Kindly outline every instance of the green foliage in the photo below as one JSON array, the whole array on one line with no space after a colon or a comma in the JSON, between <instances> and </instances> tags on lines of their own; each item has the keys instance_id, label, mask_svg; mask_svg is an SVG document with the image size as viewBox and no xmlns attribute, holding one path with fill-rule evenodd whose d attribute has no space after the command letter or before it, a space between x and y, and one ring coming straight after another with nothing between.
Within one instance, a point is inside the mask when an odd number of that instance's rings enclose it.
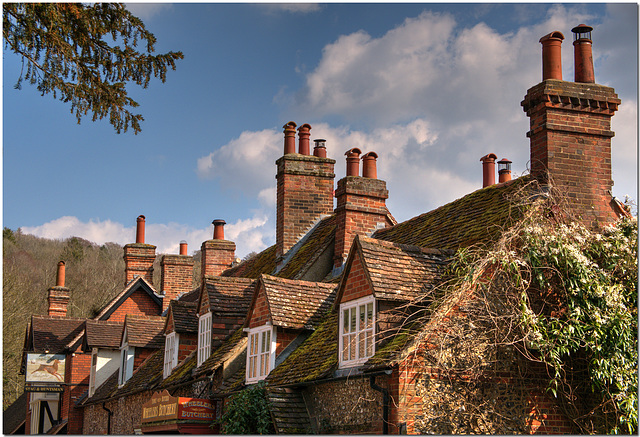
<instances>
[{"instance_id":1,"label":"green foliage","mask_svg":"<svg viewBox=\"0 0 640 437\"><path fill-rule=\"evenodd\" d=\"M522 247L523 256L531 271L532 285L542 293L553 289L558 305L554 311L540 311L536 314L528 305L523 306L524 321L529 330L530 346L538 350L541 359L553 369L549 389L556 397L565 382L569 358L581 353L586 356L592 392L603 405L613 405L618 422L605 432L636 432L638 416L638 323L637 302L638 294L637 221L627 220L606 229L601 233L592 232L577 224L552 227L535 225L525 228Z\"/></svg>"},{"instance_id":2,"label":"green foliage","mask_svg":"<svg viewBox=\"0 0 640 437\"><path fill-rule=\"evenodd\" d=\"M22 57L23 67L15 87L20 90L23 80L35 85L42 95L51 93L62 101L71 103L71 108L79 124L82 117L91 112L93 121L107 116L118 133L131 127L137 135L143 115L131 113L129 109L140 105L128 96L125 84L131 82L146 88L152 76L165 82L167 68L175 69L175 60L184 58L181 52L152 55L156 38L145 27L142 21L127 11L122 3L3 3L3 35L5 46ZM141 52L136 49L139 43L146 46ZM110 35L113 41L111 45L106 41Z\"/></svg>"},{"instance_id":3,"label":"green foliage","mask_svg":"<svg viewBox=\"0 0 640 437\"><path fill-rule=\"evenodd\" d=\"M252 386L233 396L225 406L224 412L221 418L216 422L222 424L222 432L225 434L274 434L274 430L270 415L266 393L265 384L263 381Z\"/></svg>"}]
</instances>

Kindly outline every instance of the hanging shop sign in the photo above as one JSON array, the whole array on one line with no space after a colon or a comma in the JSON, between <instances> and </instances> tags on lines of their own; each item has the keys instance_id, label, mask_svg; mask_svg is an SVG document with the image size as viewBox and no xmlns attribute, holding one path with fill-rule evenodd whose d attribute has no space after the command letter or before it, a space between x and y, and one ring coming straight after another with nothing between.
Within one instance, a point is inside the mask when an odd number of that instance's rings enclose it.
<instances>
[{"instance_id":1,"label":"hanging shop sign","mask_svg":"<svg viewBox=\"0 0 640 437\"><path fill-rule=\"evenodd\" d=\"M60 384L64 383L65 373L65 362L66 356L63 354L43 354L29 353L27 355L26 372L26 384L32 384L41 385L41 383L49 383Z\"/></svg>"},{"instance_id":2,"label":"hanging shop sign","mask_svg":"<svg viewBox=\"0 0 640 437\"><path fill-rule=\"evenodd\" d=\"M210 425L215 417L215 409L210 400L184 397L172 397L167 390L163 391L154 393L151 399L142 406L142 413L141 428L144 433L155 432L170 431L182 433L196 433L200 434L212 432Z\"/></svg>"}]
</instances>

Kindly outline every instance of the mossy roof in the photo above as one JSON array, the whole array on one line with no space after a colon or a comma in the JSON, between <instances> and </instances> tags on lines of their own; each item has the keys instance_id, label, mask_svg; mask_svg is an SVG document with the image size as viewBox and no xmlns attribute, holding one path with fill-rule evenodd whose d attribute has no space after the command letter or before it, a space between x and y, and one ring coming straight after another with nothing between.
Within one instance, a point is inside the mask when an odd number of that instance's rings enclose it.
<instances>
[{"instance_id":1,"label":"mossy roof","mask_svg":"<svg viewBox=\"0 0 640 437\"><path fill-rule=\"evenodd\" d=\"M498 239L501 231L522 218L523 210L519 198L528 192L527 188L535 183L532 177L527 175L505 183L497 184L477 190L457 200L388 228L379 230L372 237L382 240L428 248L455 250L477 244L489 243Z\"/></svg>"},{"instance_id":2,"label":"mossy roof","mask_svg":"<svg viewBox=\"0 0 640 437\"><path fill-rule=\"evenodd\" d=\"M164 348L164 332L165 318L158 316L141 316L128 314L125 318L125 327L127 335L127 342L130 346L157 349Z\"/></svg>"},{"instance_id":3,"label":"mossy roof","mask_svg":"<svg viewBox=\"0 0 640 437\"><path fill-rule=\"evenodd\" d=\"M239 328L222 343L219 347L215 349L207 359L193 372L196 377L206 374L209 374L216 370L221 365L223 365L227 358L238 348L242 348L246 346L246 338L243 333L243 329Z\"/></svg>"},{"instance_id":4,"label":"mossy roof","mask_svg":"<svg viewBox=\"0 0 640 437\"><path fill-rule=\"evenodd\" d=\"M169 311L172 318L175 332L180 333L197 334L198 330L198 319L196 314L197 304L196 302L185 302L174 300L170 302ZM166 318L168 323L169 314Z\"/></svg>"},{"instance_id":5,"label":"mossy roof","mask_svg":"<svg viewBox=\"0 0 640 437\"><path fill-rule=\"evenodd\" d=\"M331 375L337 366L338 358L338 313L334 311L329 313L311 335L283 362L272 370L266 379L268 384L273 386L292 385L325 378Z\"/></svg>"},{"instance_id":6,"label":"mossy roof","mask_svg":"<svg viewBox=\"0 0 640 437\"><path fill-rule=\"evenodd\" d=\"M210 311L215 315L236 315L245 316L250 305L255 285L255 280L250 278L219 277L209 276L205 278L205 286L209 303Z\"/></svg>"},{"instance_id":7,"label":"mossy roof","mask_svg":"<svg viewBox=\"0 0 640 437\"><path fill-rule=\"evenodd\" d=\"M276 326L292 329L304 329L313 330L320 322L322 318L331 307L335 298L336 284L331 284L287 279L266 275L261 275L259 286L264 288L270 311L272 323Z\"/></svg>"},{"instance_id":8,"label":"mossy roof","mask_svg":"<svg viewBox=\"0 0 640 437\"><path fill-rule=\"evenodd\" d=\"M302 278L305 273L310 269L318 258L335 240L336 218L335 214L321 220L311 231L304 241L302 245L295 253L292 257L274 276L290 279L295 279Z\"/></svg>"},{"instance_id":9,"label":"mossy roof","mask_svg":"<svg viewBox=\"0 0 640 437\"><path fill-rule=\"evenodd\" d=\"M189 381L193 380L192 371L196 366L197 362L197 351L194 351L187 356L184 360L175 367L167 378L160 381L156 390L160 389L169 389L174 386L189 382Z\"/></svg>"},{"instance_id":10,"label":"mossy roof","mask_svg":"<svg viewBox=\"0 0 640 437\"><path fill-rule=\"evenodd\" d=\"M288 388L266 387L266 395L268 400L269 408L277 434L312 434L312 429L309 414L301 391Z\"/></svg>"},{"instance_id":11,"label":"mossy roof","mask_svg":"<svg viewBox=\"0 0 640 437\"><path fill-rule=\"evenodd\" d=\"M276 249L276 245L273 245L247 260L242 262L236 266L226 270L220 276L231 277L257 278L263 273L268 274L272 273L276 267L275 257Z\"/></svg>"}]
</instances>

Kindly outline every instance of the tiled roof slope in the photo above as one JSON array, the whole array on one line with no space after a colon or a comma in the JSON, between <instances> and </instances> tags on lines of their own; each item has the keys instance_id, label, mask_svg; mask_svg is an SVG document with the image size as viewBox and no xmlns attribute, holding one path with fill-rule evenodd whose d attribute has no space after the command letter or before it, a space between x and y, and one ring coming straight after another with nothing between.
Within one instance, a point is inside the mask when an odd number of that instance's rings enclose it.
<instances>
[{"instance_id":1,"label":"tiled roof slope","mask_svg":"<svg viewBox=\"0 0 640 437\"><path fill-rule=\"evenodd\" d=\"M153 390L161 380L163 375L162 371L164 362L164 350L158 350L148 357L133 373L130 379L122 386L109 394L110 398L120 397L142 391Z\"/></svg>"},{"instance_id":2,"label":"tiled roof slope","mask_svg":"<svg viewBox=\"0 0 640 437\"><path fill-rule=\"evenodd\" d=\"M92 397L84 399L83 404L88 405L94 403L100 403L108 399L111 393L112 393L117 389L118 385L119 372L117 369L112 375L107 378L103 384L97 387Z\"/></svg>"},{"instance_id":3,"label":"tiled roof slope","mask_svg":"<svg viewBox=\"0 0 640 437\"><path fill-rule=\"evenodd\" d=\"M194 372L194 376L198 376L204 374L212 372L225 362L227 358L239 349L246 347L247 340L243 333L243 329L239 328L234 334L230 336L216 349L212 353Z\"/></svg>"},{"instance_id":4,"label":"tiled roof slope","mask_svg":"<svg viewBox=\"0 0 640 437\"><path fill-rule=\"evenodd\" d=\"M430 291L440 279L450 257L453 253L449 251L443 251L393 243L366 237L358 236L356 240L366 266L366 270L372 283L374 296L378 299L409 301L414 301L421 298Z\"/></svg>"},{"instance_id":5,"label":"tiled roof slope","mask_svg":"<svg viewBox=\"0 0 640 437\"><path fill-rule=\"evenodd\" d=\"M248 310L252 297L255 286L255 280L248 278L218 277L208 276L205 280L205 285L209 300L210 309L214 314L219 313L223 313L227 315L235 314L244 316Z\"/></svg>"},{"instance_id":6,"label":"tiled roof slope","mask_svg":"<svg viewBox=\"0 0 640 437\"><path fill-rule=\"evenodd\" d=\"M269 405L269 409L276 429L276 433L281 434L311 434L312 430L309 415L301 392L293 389L271 387L267 387L267 397Z\"/></svg>"},{"instance_id":7,"label":"tiled roof slope","mask_svg":"<svg viewBox=\"0 0 640 437\"><path fill-rule=\"evenodd\" d=\"M141 316L127 315L125 319L125 328L127 331L127 339L130 346L138 347L153 348L157 349L164 348L164 330L165 318L160 316L154 317L145 317Z\"/></svg>"},{"instance_id":8,"label":"tiled roof slope","mask_svg":"<svg viewBox=\"0 0 640 437\"><path fill-rule=\"evenodd\" d=\"M85 330L85 339L86 345L90 348L94 347L119 348L121 343L123 324L124 323L98 320L87 320Z\"/></svg>"},{"instance_id":9,"label":"tiled roof slope","mask_svg":"<svg viewBox=\"0 0 640 437\"><path fill-rule=\"evenodd\" d=\"M27 345L29 352L42 353L64 353L67 345L83 331L86 319L74 318L67 318L33 315L31 319L30 330L31 344Z\"/></svg>"},{"instance_id":10,"label":"tiled roof slope","mask_svg":"<svg viewBox=\"0 0 640 437\"><path fill-rule=\"evenodd\" d=\"M274 275L280 277L290 279L301 279L319 257L335 240L336 218L335 214L321 220L314 228L308 236L302 245L282 269Z\"/></svg>"},{"instance_id":11,"label":"tiled roof slope","mask_svg":"<svg viewBox=\"0 0 640 437\"><path fill-rule=\"evenodd\" d=\"M537 185L531 176L527 175L502 184L497 184L478 190L450 203L429 212L425 213L389 228L379 230L372 237L397 243L432 248L455 250L477 244L496 240L501 230L522 217L522 210L517 201L519 197L537 189Z\"/></svg>"},{"instance_id":12,"label":"tiled roof slope","mask_svg":"<svg viewBox=\"0 0 640 437\"><path fill-rule=\"evenodd\" d=\"M196 302L199 300L200 292L200 287L198 287L186 293L179 296L177 299L178 300L182 302Z\"/></svg>"},{"instance_id":13,"label":"tiled roof slope","mask_svg":"<svg viewBox=\"0 0 640 437\"><path fill-rule=\"evenodd\" d=\"M320 322L335 300L336 284L291 280L266 275L262 275L260 279L265 289L270 309L273 325L283 327L297 329L314 329Z\"/></svg>"},{"instance_id":14,"label":"tiled roof slope","mask_svg":"<svg viewBox=\"0 0 640 437\"><path fill-rule=\"evenodd\" d=\"M193 302L183 302L174 300L170 302L170 310L172 314L175 332L180 333L198 333L198 319L196 313L197 307L197 303Z\"/></svg>"},{"instance_id":15,"label":"tiled roof slope","mask_svg":"<svg viewBox=\"0 0 640 437\"><path fill-rule=\"evenodd\" d=\"M331 375L333 370L337 367L338 357L338 313L334 311L328 315L306 341L301 344L285 361L271 371L266 380L270 386L292 385L325 378Z\"/></svg>"},{"instance_id":16,"label":"tiled roof slope","mask_svg":"<svg viewBox=\"0 0 640 437\"><path fill-rule=\"evenodd\" d=\"M25 423L27 407L28 403L29 393L25 391L8 407L3 412L3 434L8 435L13 433Z\"/></svg>"},{"instance_id":17,"label":"tiled roof slope","mask_svg":"<svg viewBox=\"0 0 640 437\"><path fill-rule=\"evenodd\" d=\"M276 245L273 245L247 260L242 262L236 266L226 270L220 275L229 277L258 278L262 273L269 274L275 270L276 265L275 261Z\"/></svg>"},{"instance_id":18,"label":"tiled roof slope","mask_svg":"<svg viewBox=\"0 0 640 437\"><path fill-rule=\"evenodd\" d=\"M153 390L160 390L167 389L185 382L193 381L192 374L192 370L196 367L197 361L197 351L194 350L191 354L175 367L167 378L162 380L157 388Z\"/></svg>"}]
</instances>

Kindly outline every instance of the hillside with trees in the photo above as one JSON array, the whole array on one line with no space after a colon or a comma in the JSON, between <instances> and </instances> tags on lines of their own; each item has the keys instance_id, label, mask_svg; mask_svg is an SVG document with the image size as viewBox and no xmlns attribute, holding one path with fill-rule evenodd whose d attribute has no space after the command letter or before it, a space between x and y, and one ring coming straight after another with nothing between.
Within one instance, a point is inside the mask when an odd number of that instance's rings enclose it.
<instances>
[{"instance_id":1,"label":"hillside with trees","mask_svg":"<svg viewBox=\"0 0 640 437\"><path fill-rule=\"evenodd\" d=\"M71 296L67 316L72 317L94 317L103 306L124 288L124 270L123 247L115 243L96 244L78 237L56 240L41 238L5 228L3 232L3 357L3 410L22 393L24 384L24 375L18 375L26 328L31 314L42 315L47 314L47 297L48 289L56 284L57 262L63 260L66 264L65 286L70 289ZM154 266L154 287L160 291L161 270L160 263L161 256L157 256ZM200 272L199 261L199 253L195 253L194 284Z\"/></svg>"}]
</instances>

